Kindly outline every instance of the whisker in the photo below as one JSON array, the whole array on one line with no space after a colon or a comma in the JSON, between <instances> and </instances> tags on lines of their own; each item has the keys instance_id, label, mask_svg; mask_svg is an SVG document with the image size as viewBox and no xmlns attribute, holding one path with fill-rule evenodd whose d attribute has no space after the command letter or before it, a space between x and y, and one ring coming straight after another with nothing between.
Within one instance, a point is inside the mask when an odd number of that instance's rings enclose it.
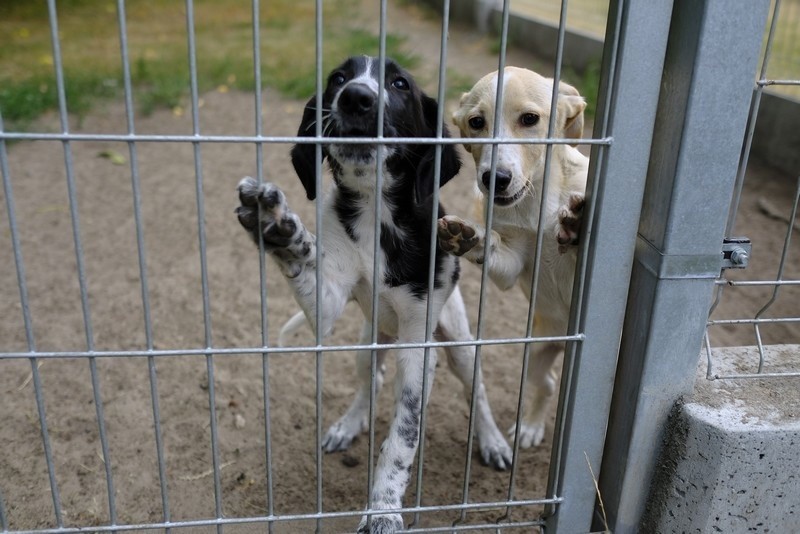
<instances>
[{"instance_id":1,"label":"whisker","mask_svg":"<svg viewBox=\"0 0 800 534\"><path fill-rule=\"evenodd\" d=\"M307 105L303 108L305 109L310 110L315 110L317 109L315 105ZM331 112L332 110L332 108L327 108L323 106L322 109L323 112Z\"/></svg>"},{"instance_id":2,"label":"whisker","mask_svg":"<svg viewBox=\"0 0 800 534\"><path fill-rule=\"evenodd\" d=\"M327 114L323 114L322 118L323 122L323 130L325 129L326 125L325 121L330 117L330 113ZM316 125L316 120L314 120L309 123L305 130L307 131L309 130Z\"/></svg>"}]
</instances>

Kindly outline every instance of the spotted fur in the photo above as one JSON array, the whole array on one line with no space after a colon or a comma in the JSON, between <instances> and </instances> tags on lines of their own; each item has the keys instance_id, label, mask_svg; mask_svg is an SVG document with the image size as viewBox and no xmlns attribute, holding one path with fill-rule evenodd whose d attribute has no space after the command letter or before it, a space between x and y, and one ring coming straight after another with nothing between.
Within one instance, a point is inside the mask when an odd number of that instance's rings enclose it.
<instances>
[{"instance_id":1,"label":"spotted fur","mask_svg":"<svg viewBox=\"0 0 800 534\"><path fill-rule=\"evenodd\" d=\"M370 343L373 275L378 277L378 326L380 343L424 341L429 297L436 322L436 340L470 340L471 336L463 302L457 283L459 274L458 259L436 245L434 258L430 257L430 227L433 216L442 217L445 211L430 200L435 186L444 184L459 172L460 162L453 145L442 145L440 172L434 170L435 146L427 144L388 144L380 150L372 143L336 143L338 137L377 137L377 120L379 59L367 57L351 57L331 73L322 99L324 136L332 139L320 150L331 171L334 187L324 198L321 242L325 250L320 303L316 301L316 247L318 242L289 207L284 195L275 185L246 178L240 182L238 216L242 225L256 241L260 241L285 275L305 315L313 326L319 304L323 335L329 333L348 300L356 299L367 321L362 329L362 343ZM423 375L427 372L432 385L437 353L431 350L428 369L423 369L422 349L400 349L396 350L395 415L388 435L381 447L371 495L373 509L390 511L400 508L419 441ZM421 91L408 73L391 60L385 63L383 136L389 139L399 137L436 137L438 104ZM357 353L358 391L348 411L330 427L321 445L326 452L345 450L368 425L371 353L367 350ZM493 419L479 369L476 403L476 431L482 460L498 469L510 468L511 450ZM310 200L317 198L316 146L301 142L292 149L292 162ZM463 383L467 399L471 395L475 361L474 347L449 347L445 350L451 368ZM402 516L392 512L363 518L358 532L387 533L402 528ZM311 97L305 109L298 136L314 136L317 98ZM373 274L377 195L381 199L379 243L382 258ZM378 351L376 388L382 386L385 351ZM434 265L433 292L428 294L428 272L431 259ZM378 167L383 173L383 187L379 192L376 187Z\"/></svg>"}]
</instances>

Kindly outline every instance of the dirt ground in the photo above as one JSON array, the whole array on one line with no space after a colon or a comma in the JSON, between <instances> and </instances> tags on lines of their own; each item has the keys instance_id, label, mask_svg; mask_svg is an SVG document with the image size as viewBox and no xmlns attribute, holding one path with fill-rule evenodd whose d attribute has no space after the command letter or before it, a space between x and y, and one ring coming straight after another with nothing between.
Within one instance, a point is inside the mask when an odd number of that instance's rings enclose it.
<instances>
[{"instance_id":1,"label":"dirt ground","mask_svg":"<svg viewBox=\"0 0 800 534\"><path fill-rule=\"evenodd\" d=\"M182 350L205 347L193 152L192 144L140 142L137 146L154 348ZM70 145L75 174L94 350L146 349L129 166L98 156L109 149L128 157L126 144L73 141ZM36 350L43 351L87 350L67 196L64 151L59 142L24 142L9 147L9 167L24 258ZM214 347L253 347L261 344L257 253L233 215L236 182L256 172L254 145L225 143L200 146L206 226L211 342ZM60 359L43 362L40 371L65 525L108 525L106 486L87 359ZM147 359L100 358L96 361L109 440L119 524L158 522L162 517ZM157 358L158 387L172 521L214 517L207 363L202 355ZM259 355L217 355L214 360L223 510L226 517L262 515L266 512L265 443L262 360ZM56 526L28 360L0 360L0 488L11 530ZM315 512L315 355L297 353L270 358L271 439L275 514ZM459 382L441 365L429 404L422 504L461 503L468 416ZM754 240L752 264L742 276L753 279L774 277L786 224L765 216L757 206L763 197L788 215L795 181L753 164L740 210L740 233ZM367 440L361 437L348 452L324 456L324 511L358 510L366 502ZM0 234L0 351L27 351L5 202L1 203ZM484 349L484 373L491 403L501 428L508 428L515 418L522 347L506 345ZM254 95L214 92L204 95L200 116L202 133L228 135L254 133ZM408 34L413 52L425 59L417 77L434 92L440 22L393 3L390 32ZM354 391L352 352L324 355L323 399L325 428L343 413ZM488 42L459 27L451 29L449 67L474 80L497 67ZM504 292L488 288L486 338L523 335L527 303L519 291ZM283 187L295 209L311 228L315 215L292 171L286 145L264 145L265 177ZM551 438L540 447L520 453L516 498L541 498L545 493ZM294 135L303 104L265 92L263 120L266 135ZM269 339L275 341L281 325L298 310L282 277L268 264ZM505 500L510 476L473 463L469 486L470 502ZM191 114L164 110L136 119L137 134L191 134ZM728 291L717 316L751 316L769 298L770 288ZM124 106L116 102L102 105L80 123L80 132L125 133ZM463 172L443 189L443 201L450 213L468 213L474 169L466 156ZM356 342L361 318L352 304L329 341L330 345ZM462 289L474 327L477 311L480 270L464 267ZM714 330L713 341L721 346L753 344L751 327ZM392 387L386 387L380 396L375 436L382 441L391 417ZM800 342L796 324L764 328L765 343ZM771 312L776 316L796 315L796 295L786 290ZM536 57L512 49L507 64L544 69ZM324 522L324 531L353 530L357 517ZM443 512L423 519L423 525L447 525L457 514ZM277 532L313 531L313 523L276 524ZM298 345L313 344L311 332L306 328L291 340ZM796 246L787 266L797 279L799 259ZM498 516L495 512L470 514L468 521L477 522ZM57 118L43 118L40 128L58 131ZM263 527L225 527L227 532L262 531ZM529 509L514 516L536 518L536 511ZM413 483L404 502L413 503Z\"/></svg>"}]
</instances>

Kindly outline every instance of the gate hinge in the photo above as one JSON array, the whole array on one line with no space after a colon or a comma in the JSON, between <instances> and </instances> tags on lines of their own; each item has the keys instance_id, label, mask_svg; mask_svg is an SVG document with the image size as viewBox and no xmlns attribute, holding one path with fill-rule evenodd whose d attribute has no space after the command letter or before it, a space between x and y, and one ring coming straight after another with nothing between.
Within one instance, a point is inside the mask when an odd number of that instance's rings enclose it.
<instances>
[{"instance_id":1,"label":"gate hinge","mask_svg":"<svg viewBox=\"0 0 800 534\"><path fill-rule=\"evenodd\" d=\"M749 238L743 237L735 237L733 238L724 238L722 249L723 258L722 269L742 269L747 267L751 251L751 242Z\"/></svg>"}]
</instances>

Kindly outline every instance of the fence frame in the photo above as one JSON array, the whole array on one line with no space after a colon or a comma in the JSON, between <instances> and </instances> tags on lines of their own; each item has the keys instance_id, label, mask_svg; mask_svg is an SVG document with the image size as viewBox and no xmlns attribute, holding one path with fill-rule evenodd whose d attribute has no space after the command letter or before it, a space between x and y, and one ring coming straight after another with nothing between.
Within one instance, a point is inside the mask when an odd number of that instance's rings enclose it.
<instances>
[{"instance_id":1,"label":"fence frame","mask_svg":"<svg viewBox=\"0 0 800 534\"><path fill-rule=\"evenodd\" d=\"M609 519L608 528L617 533L635 532L645 507L667 417L678 399L692 390L713 289L722 264L721 247L747 121L749 105L770 0L735 4L721 0L676 0L673 11L660 98L630 289L599 488ZM716 125L712 117L726 117L724 128Z\"/></svg>"},{"instance_id":2,"label":"fence frame","mask_svg":"<svg viewBox=\"0 0 800 534\"><path fill-rule=\"evenodd\" d=\"M544 520L547 531L586 532L593 526L618 532L635 531L644 507L666 417L679 396L691 390L713 286L719 272L721 245L729 202L708 203L707 197L730 200L752 92L752 81L770 0L732 4L723 0L611 0L597 116L593 138L581 142L592 147L587 220L582 237L584 250L577 271L570 334L550 340L567 342L547 494L544 499L512 499L513 483L506 501L444 505L404 507L400 512L516 507L542 503L549 508ZM317 514L273 516L271 470L268 466L268 515L245 518L223 518L214 410L213 355L253 353L263 354L266 419L269 425L268 364L270 355L296 351L320 352L397 347L378 344L375 335L370 345L323 346L318 332L316 347L268 348L264 320L263 347L213 348L204 245L201 145L210 142L255 143L260 171L263 143L321 142L303 138L263 136L257 117L255 136L209 136L200 134L193 32L189 30L193 134L181 136L135 135L127 70L125 76L128 134L112 135L69 133L62 79L59 84L61 134L5 132L0 116L0 159L29 351L1 353L0 359L30 359L57 527L30 532L80 532L80 527L64 528L52 463L37 362L49 358L80 357L90 361L100 435L104 420L94 364L97 357L147 357L151 370L155 431L159 436L155 358L182 355L204 356L208 366L216 519L170 522L163 468L160 464L164 522L117 526L109 455L103 439L111 523L91 530L116 531L195 526L252 523L268 524L295 519L315 520L362 515L365 511L322 512L321 459L317 457ZM40 352L35 349L26 299L24 267L17 236L5 140L52 140L64 144L66 174L71 175L70 143L94 140L128 142L138 229L139 221L135 142L191 142L195 151L196 193L205 321L205 348L188 350L154 350L149 332L146 350L94 351L87 301L83 294L87 351ZM408 348L542 342L548 339L527 337L450 343L430 342L404 344ZM464 139L386 139L381 136L368 140L381 145L400 142L456 144ZM571 139L493 139L469 142L571 144ZM599 473L599 490L609 514L608 524L596 513L594 473ZM77 215L71 199L76 251L82 287L83 277ZM54 0L49 0L54 47L58 41ZM712 130L711 115L730 118L724 129ZM0 527L8 529L5 503L0 495ZM140 268L144 272L144 240L138 234ZM267 309L261 261L262 314ZM253 0L254 28L257 37L258 0ZM191 0L187 0L187 27L192 28ZM503 33L508 33L508 5L505 1ZM257 108L261 91L256 58ZM117 0L123 27L125 0ZM147 301L147 282L142 278L143 300ZM265 456L270 464L268 425ZM475 526L453 526L445 530L466 530ZM536 525L537 521L496 526Z\"/></svg>"},{"instance_id":3,"label":"fence frame","mask_svg":"<svg viewBox=\"0 0 800 534\"><path fill-rule=\"evenodd\" d=\"M562 440L554 439L548 494L564 497L556 512L548 517L547 531L588 532L591 526L596 492L592 473L601 470L603 441L609 408L625 305L620 296L626 294L633 261L633 251L641 206L659 91L660 74L666 46L672 0L613 0L610 5L597 111L593 137L613 137L611 147L593 146L589 176L603 176L600 180L590 180L586 196L596 208L583 237L588 249L582 257L588 272L582 305L573 300L573 313L580 313L579 322L586 337L582 342L569 344L565 356L555 433Z\"/></svg>"}]
</instances>

